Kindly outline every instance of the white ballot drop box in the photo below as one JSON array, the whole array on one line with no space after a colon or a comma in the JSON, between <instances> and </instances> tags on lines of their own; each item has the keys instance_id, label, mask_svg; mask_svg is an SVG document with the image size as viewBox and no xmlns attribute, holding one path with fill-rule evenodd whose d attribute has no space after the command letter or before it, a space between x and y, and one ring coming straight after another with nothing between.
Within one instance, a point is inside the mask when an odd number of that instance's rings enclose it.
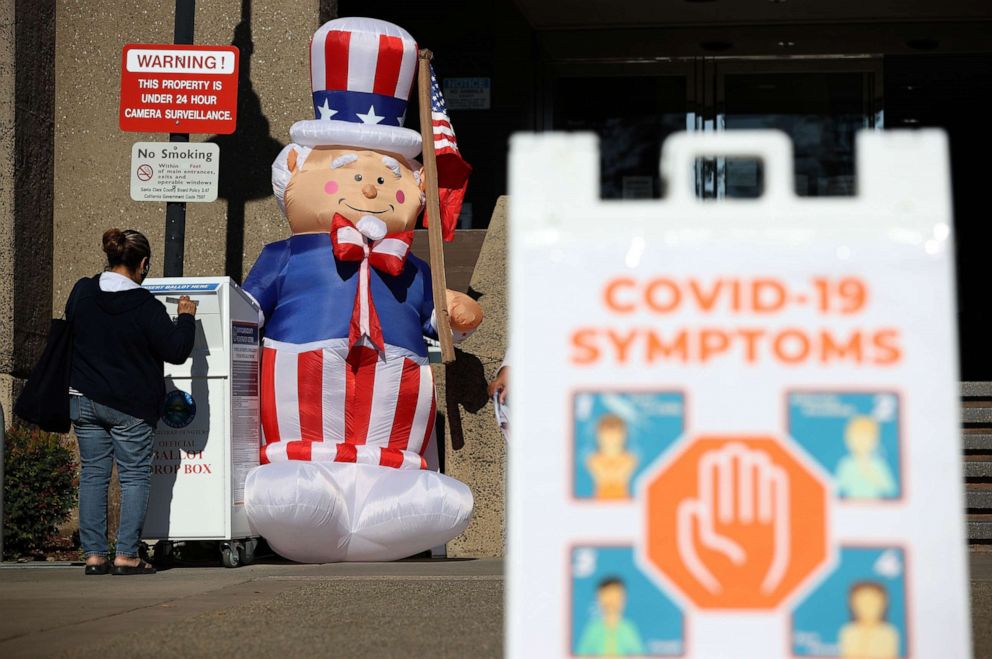
<instances>
[{"instance_id":1,"label":"white ballot drop box","mask_svg":"<svg viewBox=\"0 0 992 659\"><path fill-rule=\"evenodd\" d=\"M155 436L152 485L143 532L144 539L164 541L156 544L156 552L170 550L172 541L219 540L224 564L231 568L252 559L256 540L252 536L244 509L244 484L248 472L259 463L259 399L258 394L259 336L258 311L252 299L228 277L149 278L143 283L175 318L180 296L187 295L197 304L195 344L190 358L180 365L165 364L166 395Z\"/></svg>"}]
</instances>

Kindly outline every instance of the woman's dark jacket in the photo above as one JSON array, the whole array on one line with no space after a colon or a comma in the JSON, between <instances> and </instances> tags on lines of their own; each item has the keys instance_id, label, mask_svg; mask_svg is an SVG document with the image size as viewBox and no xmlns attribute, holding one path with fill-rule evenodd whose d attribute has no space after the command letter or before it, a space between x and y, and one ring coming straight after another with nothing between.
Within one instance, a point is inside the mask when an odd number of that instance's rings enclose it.
<instances>
[{"instance_id":1,"label":"woman's dark jacket","mask_svg":"<svg viewBox=\"0 0 992 659\"><path fill-rule=\"evenodd\" d=\"M71 386L92 400L148 422L155 426L165 394L164 362L180 364L189 358L194 344L195 322L192 315L182 314L173 322L162 303L144 288L113 292L101 291L98 276L77 281L67 303L65 316L72 319L74 334Z\"/></svg>"}]
</instances>

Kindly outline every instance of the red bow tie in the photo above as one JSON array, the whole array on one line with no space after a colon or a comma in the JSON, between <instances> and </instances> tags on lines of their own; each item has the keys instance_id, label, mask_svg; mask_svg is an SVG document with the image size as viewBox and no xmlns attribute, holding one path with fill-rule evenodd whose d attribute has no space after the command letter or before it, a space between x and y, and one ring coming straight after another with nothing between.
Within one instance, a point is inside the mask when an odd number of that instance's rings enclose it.
<instances>
[{"instance_id":1,"label":"red bow tie","mask_svg":"<svg viewBox=\"0 0 992 659\"><path fill-rule=\"evenodd\" d=\"M339 214L334 215L331 231L331 237L335 257L342 261L362 261L368 258L370 265L381 272L394 276L402 272L407 254L413 239L413 232L409 231L387 235L381 239L370 243L359 231L351 221Z\"/></svg>"},{"instance_id":2,"label":"red bow tie","mask_svg":"<svg viewBox=\"0 0 992 659\"><path fill-rule=\"evenodd\" d=\"M385 274L396 276L402 272L413 237L413 231L390 234L379 240L370 242L358 230L351 221L339 214L335 214L330 233L334 255L337 260L359 262L359 279L349 334L349 348L366 341L378 351L384 354L384 343L381 327L371 294L369 278L369 266Z\"/></svg>"}]
</instances>

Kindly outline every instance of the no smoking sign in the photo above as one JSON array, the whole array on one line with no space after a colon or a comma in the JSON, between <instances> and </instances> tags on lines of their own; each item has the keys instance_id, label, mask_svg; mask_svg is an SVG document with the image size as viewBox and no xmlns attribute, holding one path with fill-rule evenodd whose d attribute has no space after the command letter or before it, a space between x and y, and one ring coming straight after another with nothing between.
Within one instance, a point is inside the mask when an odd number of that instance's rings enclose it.
<instances>
[{"instance_id":1,"label":"no smoking sign","mask_svg":"<svg viewBox=\"0 0 992 659\"><path fill-rule=\"evenodd\" d=\"M216 200L219 171L219 145L212 143L141 142L133 144L131 163L131 198L136 201L175 202L210 202Z\"/></svg>"}]
</instances>

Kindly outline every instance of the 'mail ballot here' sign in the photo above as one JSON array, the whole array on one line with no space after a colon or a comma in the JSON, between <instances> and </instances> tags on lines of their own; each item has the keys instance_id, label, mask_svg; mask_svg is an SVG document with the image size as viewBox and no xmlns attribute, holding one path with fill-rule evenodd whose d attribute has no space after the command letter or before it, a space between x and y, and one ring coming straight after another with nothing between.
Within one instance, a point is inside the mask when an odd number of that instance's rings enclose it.
<instances>
[{"instance_id":1,"label":"'mail ballot here' sign","mask_svg":"<svg viewBox=\"0 0 992 659\"><path fill-rule=\"evenodd\" d=\"M230 134L236 130L236 117L239 50L231 46L156 45L129 44L124 47L122 57L119 123L121 130L135 132L195 133Z\"/></svg>"}]
</instances>

